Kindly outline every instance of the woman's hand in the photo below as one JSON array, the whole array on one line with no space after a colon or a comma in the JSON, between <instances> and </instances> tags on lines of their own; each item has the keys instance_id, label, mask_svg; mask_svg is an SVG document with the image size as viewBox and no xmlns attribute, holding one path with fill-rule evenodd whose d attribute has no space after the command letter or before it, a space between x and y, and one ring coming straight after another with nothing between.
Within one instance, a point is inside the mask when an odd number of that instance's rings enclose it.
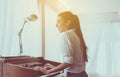
<instances>
[{"instance_id":1,"label":"woman's hand","mask_svg":"<svg viewBox=\"0 0 120 77\"><path fill-rule=\"evenodd\" d=\"M49 68L54 68L55 66L49 63L48 63L43 66Z\"/></svg>"},{"instance_id":2,"label":"woman's hand","mask_svg":"<svg viewBox=\"0 0 120 77\"><path fill-rule=\"evenodd\" d=\"M43 68L42 67L38 66L37 66L32 69L39 71Z\"/></svg>"},{"instance_id":3,"label":"woman's hand","mask_svg":"<svg viewBox=\"0 0 120 77\"><path fill-rule=\"evenodd\" d=\"M46 64L42 67L38 66L34 67L34 70L40 71L45 74L50 74L51 72L50 68L51 69L57 67L51 64L48 63Z\"/></svg>"},{"instance_id":4,"label":"woman's hand","mask_svg":"<svg viewBox=\"0 0 120 77\"><path fill-rule=\"evenodd\" d=\"M45 74L49 74L50 73L48 69L47 71L47 67L43 67L37 66L33 68L35 69L34 70L40 71Z\"/></svg>"},{"instance_id":5,"label":"woman's hand","mask_svg":"<svg viewBox=\"0 0 120 77\"><path fill-rule=\"evenodd\" d=\"M40 71L45 74L50 74L50 71L44 68L41 68Z\"/></svg>"}]
</instances>

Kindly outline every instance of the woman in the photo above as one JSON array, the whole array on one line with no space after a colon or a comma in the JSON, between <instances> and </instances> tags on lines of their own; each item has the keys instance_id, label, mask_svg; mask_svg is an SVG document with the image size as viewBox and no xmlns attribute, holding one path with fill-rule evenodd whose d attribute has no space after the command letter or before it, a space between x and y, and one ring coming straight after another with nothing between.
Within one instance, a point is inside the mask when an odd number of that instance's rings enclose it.
<instances>
[{"instance_id":1,"label":"woman","mask_svg":"<svg viewBox=\"0 0 120 77\"><path fill-rule=\"evenodd\" d=\"M63 77L88 77L85 71L86 66L86 62L88 61L86 52L87 48L84 41L80 27L79 20L77 16L73 14L69 11L65 11L65 12L60 13L57 18L57 27L61 34L61 50L63 54L63 63L62 63L59 65L55 67L54 66L50 64L46 64L46 66L53 68L48 70L41 68L40 69L43 73L48 74L54 72L59 71L64 69L64 74L65 76Z\"/></svg>"}]
</instances>

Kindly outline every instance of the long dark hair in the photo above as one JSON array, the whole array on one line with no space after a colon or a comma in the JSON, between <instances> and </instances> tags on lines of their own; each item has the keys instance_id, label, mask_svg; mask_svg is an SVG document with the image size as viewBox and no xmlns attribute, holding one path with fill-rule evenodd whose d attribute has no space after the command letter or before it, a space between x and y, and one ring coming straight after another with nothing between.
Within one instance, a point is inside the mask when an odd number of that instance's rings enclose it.
<instances>
[{"instance_id":1,"label":"long dark hair","mask_svg":"<svg viewBox=\"0 0 120 77\"><path fill-rule=\"evenodd\" d=\"M80 40L81 45L83 49L83 53L84 59L87 63L88 59L87 54L87 47L84 40L80 26L80 22L78 16L73 14L69 11L66 11L61 13L57 16L60 16L64 18L66 20L70 20L70 24L69 29L71 29L75 28L75 32L78 36Z\"/></svg>"}]
</instances>

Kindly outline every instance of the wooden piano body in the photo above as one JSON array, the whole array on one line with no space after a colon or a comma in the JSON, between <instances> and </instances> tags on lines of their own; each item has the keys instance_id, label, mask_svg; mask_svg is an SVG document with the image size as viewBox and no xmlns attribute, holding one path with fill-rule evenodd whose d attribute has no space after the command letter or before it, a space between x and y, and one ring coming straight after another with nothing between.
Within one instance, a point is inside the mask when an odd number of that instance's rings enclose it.
<instances>
[{"instance_id":1,"label":"wooden piano body","mask_svg":"<svg viewBox=\"0 0 120 77\"><path fill-rule=\"evenodd\" d=\"M4 57L0 58L0 77L41 77L39 76L43 75L43 73L34 69L32 69L36 66L42 66L47 63L52 63L50 64L57 65L61 63L59 63L47 60L45 60L41 57L36 57L38 58L27 56L17 56L15 57ZM49 75L48 77L50 77Z\"/></svg>"}]
</instances>

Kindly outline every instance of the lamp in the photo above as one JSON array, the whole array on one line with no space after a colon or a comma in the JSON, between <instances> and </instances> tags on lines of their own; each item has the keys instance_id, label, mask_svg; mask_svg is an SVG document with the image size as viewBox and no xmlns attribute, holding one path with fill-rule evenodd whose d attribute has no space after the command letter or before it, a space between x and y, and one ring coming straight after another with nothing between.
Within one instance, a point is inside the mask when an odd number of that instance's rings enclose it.
<instances>
[{"instance_id":1,"label":"lamp","mask_svg":"<svg viewBox=\"0 0 120 77\"><path fill-rule=\"evenodd\" d=\"M22 40L21 34L23 31L25 24L30 21L34 21L38 19L38 18L36 14L31 14L30 16L25 19L21 29L20 30L18 34L19 38L19 49L20 47L19 55L22 55L23 51Z\"/></svg>"}]
</instances>

